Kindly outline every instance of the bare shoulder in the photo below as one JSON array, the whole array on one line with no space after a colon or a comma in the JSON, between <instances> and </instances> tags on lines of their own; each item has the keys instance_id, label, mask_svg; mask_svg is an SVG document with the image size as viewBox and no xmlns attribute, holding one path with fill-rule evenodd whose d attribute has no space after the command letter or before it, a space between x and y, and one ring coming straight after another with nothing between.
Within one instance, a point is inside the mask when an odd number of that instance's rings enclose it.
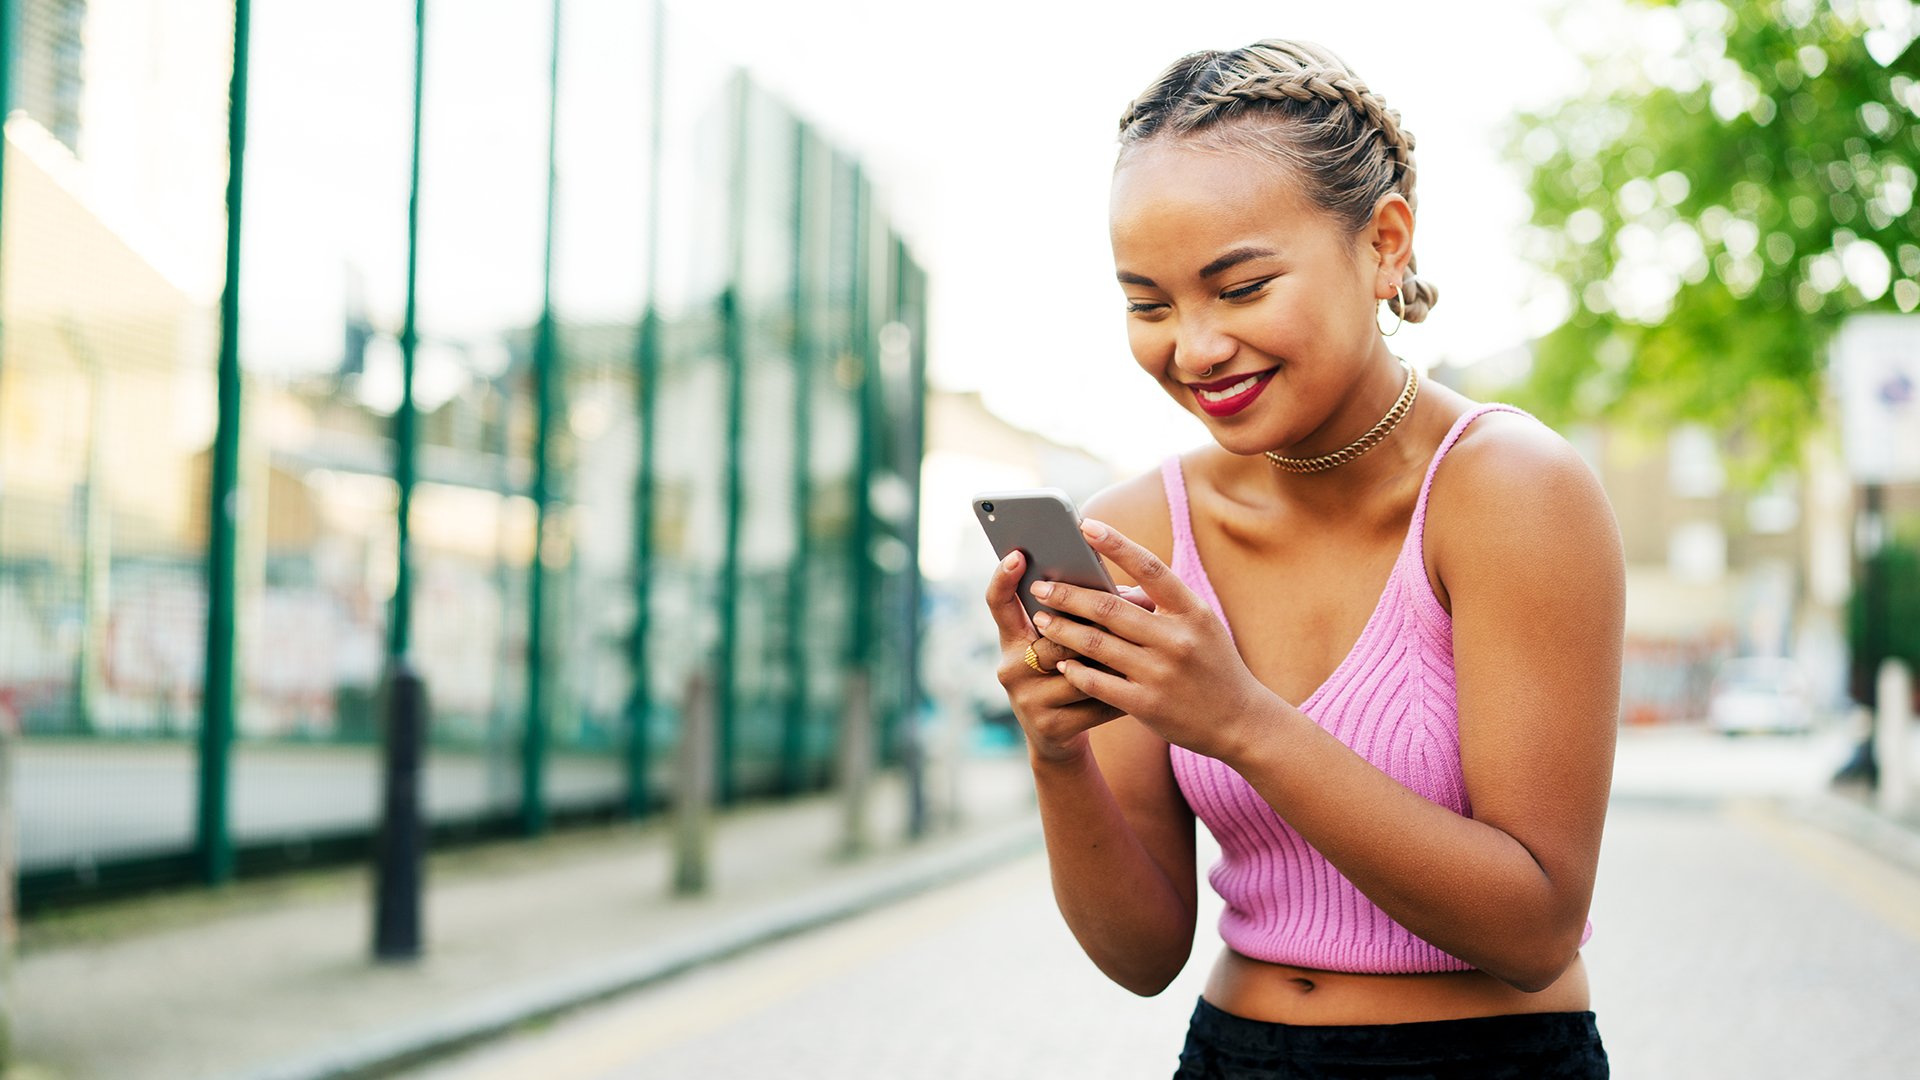
<instances>
[{"instance_id":1,"label":"bare shoulder","mask_svg":"<svg viewBox=\"0 0 1920 1080\"><path fill-rule=\"evenodd\" d=\"M1082 508L1083 515L1103 522L1152 552L1163 561L1171 561L1173 534L1168 502L1160 470L1155 469L1112 485L1091 497ZM1109 563L1109 569L1118 581L1132 583L1118 568Z\"/></svg>"},{"instance_id":2,"label":"bare shoulder","mask_svg":"<svg viewBox=\"0 0 1920 1080\"><path fill-rule=\"evenodd\" d=\"M1554 576L1575 569L1613 581L1623 576L1620 540L1613 511L1596 474L1566 439L1533 417L1497 411L1477 418L1467 429L1435 473L1427 514L1428 549L1443 582L1460 578L1460 571L1495 568L1529 578Z\"/></svg>"}]
</instances>

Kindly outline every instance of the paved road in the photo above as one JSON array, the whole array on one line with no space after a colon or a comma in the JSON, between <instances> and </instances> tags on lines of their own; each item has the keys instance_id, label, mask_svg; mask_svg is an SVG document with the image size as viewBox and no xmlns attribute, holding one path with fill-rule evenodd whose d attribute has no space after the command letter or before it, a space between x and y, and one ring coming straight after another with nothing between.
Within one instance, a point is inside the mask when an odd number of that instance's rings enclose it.
<instances>
[{"instance_id":1,"label":"paved road","mask_svg":"<svg viewBox=\"0 0 1920 1080\"><path fill-rule=\"evenodd\" d=\"M1052 908L1042 859L1034 857L914 900L717 966L414 1073L415 1080L503 1080L507 1078L836 1078L840 1080L1121 1080L1168 1077L1205 964L1197 960L1161 998L1140 1001L1106 983L1081 956ZM1674 804L1628 799L1611 816L1588 954L1599 1013L1617 1075L1632 1080L1733 1077L1870 1079L1920 1076L1920 878L1757 802Z\"/></svg>"}]
</instances>

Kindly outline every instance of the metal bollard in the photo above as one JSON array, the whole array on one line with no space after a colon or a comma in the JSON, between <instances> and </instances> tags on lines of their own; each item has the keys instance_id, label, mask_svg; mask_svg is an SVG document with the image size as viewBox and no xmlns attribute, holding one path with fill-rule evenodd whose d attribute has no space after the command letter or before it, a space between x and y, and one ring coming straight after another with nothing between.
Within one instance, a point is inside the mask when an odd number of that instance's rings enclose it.
<instances>
[{"instance_id":1,"label":"metal bollard","mask_svg":"<svg viewBox=\"0 0 1920 1080\"><path fill-rule=\"evenodd\" d=\"M704 666L689 675L684 693L674 795L674 865L673 888L675 895L692 896L708 891L713 811L716 791L715 764L716 759L714 710L711 679Z\"/></svg>"},{"instance_id":2,"label":"metal bollard","mask_svg":"<svg viewBox=\"0 0 1920 1080\"><path fill-rule=\"evenodd\" d=\"M417 960L422 951L422 900L426 828L421 784L428 710L423 679L401 658L390 670L385 697L385 747L382 815L375 846L374 957L381 961Z\"/></svg>"},{"instance_id":3,"label":"metal bollard","mask_svg":"<svg viewBox=\"0 0 1920 1080\"><path fill-rule=\"evenodd\" d=\"M1912 673L1903 661L1891 658L1883 661L1877 676L1878 715L1874 727L1874 755L1879 767L1876 803L1879 810L1889 817L1899 817L1907 811L1910 794L1908 743L1912 721Z\"/></svg>"},{"instance_id":4,"label":"metal bollard","mask_svg":"<svg viewBox=\"0 0 1920 1080\"><path fill-rule=\"evenodd\" d=\"M868 813L873 775L873 715L870 677L863 668L848 674L839 750L838 781L842 790L842 855L851 859L866 854L871 847L870 827Z\"/></svg>"},{"instance_id":5,"label":"metal bollard","mask_svg":"<svg viewBox=\"0 0 1920 1080\"><path fill-rule=\"evenodd\" d=\"M10 1075L13 1048L11 1026L13 995L12 972L17 936L16 911L17 875L17 854L15 824L13 810L13 757L17 734L14 715L0 704L0 1075Z\"/></svg>"},{"instance_id":6,"label":"metal bollard","mask_svg":"<svg viewBox=\"0 0 1920 1080\"><path fill-rule=\"evenodd\" d=\"M928 794L929 748L919 717L909 710L909 715L903 724L898 749L905 778L908 810L907 835L910 840L924 839L929 830L929 798Z\"/></svg>"}]
</instances>

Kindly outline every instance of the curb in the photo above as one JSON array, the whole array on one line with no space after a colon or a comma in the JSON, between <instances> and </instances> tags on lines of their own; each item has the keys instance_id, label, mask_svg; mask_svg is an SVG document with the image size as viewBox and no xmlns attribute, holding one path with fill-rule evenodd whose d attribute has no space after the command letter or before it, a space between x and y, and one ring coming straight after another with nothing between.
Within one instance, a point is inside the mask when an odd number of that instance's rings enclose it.
<instances>
[{"instance_id":1,"label":"curb","mask_svg":"<svg viewBox=\"0 0 1920 1080\"><path fill-rule=\"evenodd\" d=\"M231 1074L228 1080L369 1080L505 1033L517 1026L632 991L768 943L840 921L990 869L1043 847L1038 819L1029 817L923 852L914 852L841 881L820 886L769 907L735 916L681 941L636 949L591 967L501 993L421 1021L342 1040L326 1050Z\"/></svg>"},{"instance_id":2,"label":"curb","mask_svg":"<svg viewBox=\"0 0 1920 1080\"><path fill-rule=\"evenodd\" d=\"M1852 841L1916 874L1920 874L1920 833L1914 827L1889 818L1853 800L1836 794L1829 793L1818 797L1786 803L1785 808L1801 820Z\"/></svg>"}]
</instances>

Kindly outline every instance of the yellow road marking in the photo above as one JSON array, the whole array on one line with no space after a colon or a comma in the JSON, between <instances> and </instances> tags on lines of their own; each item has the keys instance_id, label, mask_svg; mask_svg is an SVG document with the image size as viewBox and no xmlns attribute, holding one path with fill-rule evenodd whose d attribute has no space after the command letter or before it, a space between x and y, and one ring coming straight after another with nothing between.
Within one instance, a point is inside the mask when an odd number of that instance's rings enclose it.
<instances>
[{"instance_id":1,"label":"yellow road marking","mask_svg":"<svg viewBox=\"0 0 1920 1080\"><path fill-rule=\"evenodd\" d=\"M1828 883L1908 938L1920 942L1920 879L1841 838L1807 824L1786 820L1775 810L1755 801L1728 803L1724 816L1757 832L1779 848L1814 868Z\"/></svg>"}]
</instances>

